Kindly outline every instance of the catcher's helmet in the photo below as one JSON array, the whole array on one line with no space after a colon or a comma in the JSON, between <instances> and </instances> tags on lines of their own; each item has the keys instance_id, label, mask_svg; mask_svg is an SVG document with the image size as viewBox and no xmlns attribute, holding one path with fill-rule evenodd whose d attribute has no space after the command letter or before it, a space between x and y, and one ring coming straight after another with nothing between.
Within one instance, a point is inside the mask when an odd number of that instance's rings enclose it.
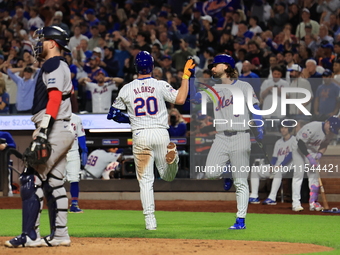
<instances>
[{"instance_id":1,"label":"catcher's helmet","mask_svg":"<svg viewBox=\"0 0 340 255\"><path fill-rule=\"evenodd\" d=\"M215 56L213 61L212 63L208 65L208 69L210 69L210 70L216 65L221 63L225 64L229 64L232 68L235 68L235 63L234 59L230 56L226 54L223 54Z\"/></svg>"},{"instance_id":2,"label":"catcher's helmet","mask_svg":"<svg viewBox=\"0 0 340 255\"><path fill-rule=\"evenodd\" d=\"M138 53L135 60L135 64L136 72L140 74L148 74L152 72L154 65L154 60L150 53L146 51L142 51Z\"/></svg>"},{"instance_id":3,"label":"catcher's helmet","mask_svg":"<svg viewBox=\"0 0 340 255\"><path fill-rule=\"evenodd\" d=\"M293 131L294 127L294 122L289 120L280 120L278 127L278 131L280 132L281 131L281 127L287 127L290 134Z\"/></svg>"},{"instance_id":4,"label":"catcher's helmet","mask_svg":"<svg viewBox=\"0 0 340 255\"><path fill-rule=\"evenodd\" d=\"M70 49L68 47L69 40L69 36L66 31L61 28L57 26L50 26L48 27L44 27L37 29L34 33L33 37L38 40L37 44L34 48L34 52L36 57L40 55L43 51L43 44L44 40L48 40L50 39L55 41L61 48L67 52L70 52Z\"/></svg>"},{"instance_id":5,"label":"catcher's helmet","mask_svg":"<svg viewBox=\"0 0 340 255\"><path fill-rule=\"evenodd\" d=\"M331 132L335 133L333 134L337 134L339 133L340 125L340 121L338 117L334 116L331 117L326 120L328 121L330 125L330 128Z\"/></svg>"}]
</instances>

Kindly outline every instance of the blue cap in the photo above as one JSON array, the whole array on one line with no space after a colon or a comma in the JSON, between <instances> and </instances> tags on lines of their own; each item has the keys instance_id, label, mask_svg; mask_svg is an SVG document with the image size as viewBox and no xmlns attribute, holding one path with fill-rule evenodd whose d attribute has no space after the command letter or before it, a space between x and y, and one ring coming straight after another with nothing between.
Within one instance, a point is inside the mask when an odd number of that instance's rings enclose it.
<instances>
[{"instance_id":1,"label":"blue cap","mask_svg":"<svg viewBox=\"0 0 340 255\"><path fill-rule=\"evenodd\" d=\"M168 17L168 13L165 11L161 11L158 16L159 17L163 17L167 18Z\"/></svg>"},{"instance_id":2,"label":"blue cap","mask_svg":"<svg viewBox=\"0 0 340 255\"><path fill-rule=\"evenodd\" d=\"M323 73L322 72L322 76L328 76L326 77L332 76L332 71L329 69L325 69Z\"/></svg>"},{"instance_id":3,"label":"blue cap","mask_svg":"<svg viewBox=\"0 0 340 255\"><path fill-rule=\"evenodd\" d=\"M328 44L321 44L321 47L324 48L331 48L333 51L333 45L330 43L326 43Z\"/></svg>"},{"instance_id":4,"label":"blue cap","mask_svg":"<svg viewBox=\"0 0 340 255\"><path fill-rule=\"evenodd\" d=\"M85 14L95 14L94 10L92 9L87 9L85 12Z\"/></svg>"}]
</instances>

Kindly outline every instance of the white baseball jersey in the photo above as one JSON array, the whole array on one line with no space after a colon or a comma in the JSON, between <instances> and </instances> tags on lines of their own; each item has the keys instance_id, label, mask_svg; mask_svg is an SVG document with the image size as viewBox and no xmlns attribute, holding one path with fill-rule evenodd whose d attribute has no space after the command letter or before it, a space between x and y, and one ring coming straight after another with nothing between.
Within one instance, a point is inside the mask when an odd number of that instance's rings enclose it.
<instances>
[{"instance_id":1,"label":"white baseball jersey","mask_svg":"<svg viewBox=\"0 0 340 255\"><path fill-rule=\"evenodd\" d=\"M327 137L323 130L322 123L323 122L319 122L316 121L309 123L302 127L298 132L296 136L296 140L298 141L301 139L306 145L308 152L313 154L311 155L313 155L317 153L321 143L325 141ZM297 142L295 146L299 146L297 144Z\"/></svg>"},{"instance_id":2,"label":"white baseball jersey","mask_svg":"<svg viewBox=\"0 0 340 255\"><path fill-rule=\"evenodd\" d=\"M107 113L109 110L109 105L111 104L112 92L118 90L118 88L115 83L116 82L105 82L104 85L100 86L96 83L89 82L85 82L86 84L86 89L90 91L91 91L92 97L92 112L95 113Z\"/></svg>"},{"instance_id":3,"label":"white baseball jersey","mask_svg":"<svg viewBox=\"0 0 340 255\"><path fill-rule=\"evenodd\" d=\"M102 174L106 167L109 163L117 161L117 160L121 154L119 153L111 153L101 149L97 149L92 152L91 153L88 157L87 164L86 162L85 169L97 178L101 178Z\"/></svg>"},{"instance_id":4,"label":"white baseball jersey","mask_svg":"<svg viewBox=\"0 0 340 255\"><path fill-rule=\"evenodd\" d=\"M71 128L74 132L75 133L75 137L72 146L72 148L68 151L67 156L67 162L75 157L78 159L79 159L79 155L78 148L79 144L78 143L78 137L85 136L85 132L83 127L81 118L75 114L73 113L72 113L70 122Z\"/></svg>"},{"instance_id":5,"label":"white baseball jersey","mask_svg":"<svg viewBox=\"0 0 340 255\"><path fill-rule=\"evenodd\" d=\"M274 84L278 86L278 88L287 87L289 86L288 82L282 79L276 82L272 79L266 79L262 84L260 90L260 94L264 91L269 87L273 86ZM272 93L269 93L264 99L262 107L263 110L267 110L271 108L273 99L273 97ZM276 116L277 117L281 116L281 98L282 97L278 96L278 100L276 109L272 114L262 116L265 118L272 116Z\"/></svg>"},{"instance_id":6,"label":"white baseball jersey","mask_svg":"<svg viewBox=\"0 0 340 255\"><path fill-rule=\"evenodd\" d=\"M248 130L249 113L247 105L248 101L247 99L248 91L252 91L253 96L252 99L252 104L260 103L259 102L251 85L247 82L237 80L231 85L237 87L241 89L244 97L244 103L245 115L233 115L233 96L230 90L226 88L224 84L218 84L213 87L219 95L221 102L217 99L216 101L218 105L214 104L214 115L216 121L218 119L227 121L227 123L223 122L222 121L220 125L217 121L216 124L216 130L217 132L229 130L238 131ZM213 102L213 99L207 95L207 102ZM204 91L200 91L199 93L204 94Z\"/></svg>"},{"instance_id":7,"label":"white baseball jersey","mask_svg":"<svg viewBox=\"0 0 340 255\"><path fill-rule=\"evenodd\" d=\"M130 119L132 131L139 129L148 129L150 128L155 129L159 128L164 129L168 129L168 114L165 102L175 103L178 92L171 85L164 81L157 81L156 79L149 77L151 78L137 79L123 86L112 106L121 110L127 110Z\"/></svg>"},{"instance_id":8,"label":"white baseball jersey","mask_svg":"<svg viewBox=\"0 0 340 255\"><path fill-rule=\"evenodd\" d=\"M289 139L286 141L282 138L276 141L273 152L273 157L277 157L276 166L280 166L282 162L289 153L292 152L292 147L295 142L296 144L296 140L295 136L291 136L290 139ZM287 163L289 163L288 161Z\"/></svg>"}]
</instances>

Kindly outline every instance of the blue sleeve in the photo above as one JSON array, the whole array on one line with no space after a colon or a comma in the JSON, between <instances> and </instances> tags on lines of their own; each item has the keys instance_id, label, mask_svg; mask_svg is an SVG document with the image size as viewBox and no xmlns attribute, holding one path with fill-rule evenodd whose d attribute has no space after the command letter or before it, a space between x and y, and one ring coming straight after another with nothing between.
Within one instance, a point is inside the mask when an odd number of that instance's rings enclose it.
<instances>
[{"instance_id":1,"label":"blue sleeve","mask_svg":"<svg viewBox=\"0 0 340 255\"><path fill-rule=\"evenodd\" d=\"M128 115L122 112L121 111L121 110L116 108L112 106L111 105L109 112L107 116L107 119L111 119L119 123L130 123L130 120Z\"/></svg>"},{"instance_id":2,"label":"blue sleeve","mask_svg":"<svg viewBox=\"0 0 340 255\"><path fill-rule=\"evenodd\" d=\"M292 152L289 152L289 153L284 159L281 163L282 166L286 166L292 159Z\"/></svg>"},{"instance_id":3,"label":"blue sleeve","mask_svg":"<svg viewBox=\"0 0 340 255\"><path fill-rule=\"evenodd\" d=\"M276 164L278 158L276 157L272 157L270 164L273 166Z\"/></svg>"},{"instance_id":4,"label":"blue sleeve","mask_svg":"<svg viewBox=\"0 0 340 255\"><path fill-rule=\"evenodd\" d=\"M187 130L186 128L186 124L184 123L178 123L180 124L176 128L172 126L169 127L168 131L170 136L172 137L176 137L176 136L180 137L181 136L185 136Z\"/></svg>"},{"instance_id":5,"label":"blue sleeve","mask_svg":"<svg viewBox=\"0 0 340 255\"><path fill-rule=\"evenodd\" d=\"M202 97L201 93L197 93L197 90L195 84L195 79L191 79L193 78L189 79L189 93L190 101L195 104L200 104L201 102Z\"/></svg>"},{"instance_id":6,"label":"blue sleeve","mask_svg":"<svg viewBox=\"0 0 340 255\"><path fill-rule=\"evenodd\" d=\"M15 74L9 69L7 69L7 73L14 82L18 85L19 82L23 80L23 79Z\"/></svg>"},{"instance_id":7,"label":"blue sleeve","mask_svg":"<svg viewBox=\"0 0 340 255\"><path fill-rule=\"evenodd\" d=\"M85 136L82 136L78 137L78 142L80 147L82 151L82 152L86 152L87 154L88 150L86 144L86 138Z\"/></svg>"},{"instance_id":8,"label":"blue sleeve","mask_svg":"<svg viewBox=\"0 0 340 255\"><path fill-rule=\"evenodd\" d=\"M252 118L256 124L258 126L262 125L262 122L259 120L262 120L262 115L258 115L254 113L252 113ZM260 110L259 106L257 105L259 104L255 104L254 107L256 110Z\"/></svg>"}]
</instances>

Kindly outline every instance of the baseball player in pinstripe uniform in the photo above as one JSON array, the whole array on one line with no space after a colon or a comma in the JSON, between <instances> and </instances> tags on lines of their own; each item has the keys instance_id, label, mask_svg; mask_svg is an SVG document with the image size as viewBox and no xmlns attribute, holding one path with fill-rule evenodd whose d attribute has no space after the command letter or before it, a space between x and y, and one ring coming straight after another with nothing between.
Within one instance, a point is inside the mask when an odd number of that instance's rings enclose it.
<instances>
[{"instance_id":1,"label":"baseball player in pinstripe uniform","mask_svg":"<svg viewBox=\"0 0 340 255\"><path fill-rule=\"evenodd\" d=\"M71 147L74 140L74 134L71 129L70 123L71 115L71 103L70 99L72 88L70 69L61 54L61 50L69 51L68 46L69 37L64 30L56 26L39 28L35 33L38 41L35 47L35 56L45 59L38 78L35 88L32 112L32 120L37 128L33 134L33 140L30 147L26 149L24 156L27 167L20 176L23 217L22 228L22 234L10 240L5 242L5 246L14 248L23 247L52 246L69 246L71 242L66 224L67 218L68 200L64 184L66 161L66 155ZM51 234L41 239L39 230L40 220L40 214L43 207L43 195L47 199Z\"/></svg>"},{"instance_id":2,"label":"baseball player in pinstripe uniform","mask_svg":"<svg viewBox=\"0 0 340 255\"><path fill-rule=\"evenodd\" d=\"M291 135L293 128L293 123L290 121L284 121L283 124L280 121L279 127L279 131L282 136L275 144L271 161L271 166L274 166L274 169L268 168L258 168L258 170L263 170L260 172L252 170L251 175L251 189L252 191L249 199L249 203L254 204L259 204L260 202L258 195L258 193L260 178L268 178L273 177L271 191L267 199L263 201L263 204L268 205L277 205L276 200L277 192L280 187L282 179L283 170L287 171L281 167L287 166L289 170L292 159L292 144L296 141L295 137Z\"/></svg>"},{"instance_id":3,"label":"baseball player in pinstripe uniform","mask_svg":"<svg viewBox=\"0 0 340 255\"><path fill-rule=\"evenodd\" d=\"M70 190L72 201L69 212L74 213L82 213L83 211L79 208L78 204L79 190L80 169L81 165L85 166L87 159L87 154L88 150L86 145L86 141L85 132L83 127L81 118L72 112L72 114L70 123L71 127L75 133L75 138L71 148L68 152L66 157L67 161L66 170L66 178L70 183ZM78 145L81 149L81 161L80 159L78 149Z\"/></svg>"},{"instance_id":4,"label":"baseball player in pinstripe uniform","mask_svg":"<svg viewBox=\"0 0 340 255\"><path fill-rule=\"evenodd\" d=\"M184 73L181 86L178 90L173 89L171 85L164 81L158 81L150 76L154 66L153 57L147 51L142 51L136 55L135 65L138 75L137 79L124 86L120 91L118 96L112 106L107 118L119 122L131 123L133 139L133 152L135 165L140 188L140 193L147 230L156 230L157 225L154 213L155 207L153 190L154 174L153 165L155 163L161 178L166 181L172 181L175 177L177 173L179 160L175 144L170 142L168 131L168 113L165 102L169 102L175 104L184 104L188 95L188 81L192 71L188 70L196 67L192 59L188 60L184 68ZM121 110L127 110L129 116L122 113Z\"/></svg>"},{"instance_id":5,"label":"baseball player in pinstripe uniform","mask_svg":"<svg viewBox=\"0 0 340 255\"><path fill-rule=\"evenodd\" d=\"M247 178L249 173L245 171L241 171L241 168L249 167L250 152L251 148L250 137L250 129L248 125L249 117L248 111L245 115L233 115L233 96L231 92L224 84L230 84L241 89L245 98L244 102L248 102L247 97L249 89L253 93L252 102L255 109L259 109L258 104L259 103L251 85L243 81L237 80L238 74L235 68L235 62L233 58L225 54L215 56L213 61L209 66L215 79L219 79L221 84L217 84L213 87L220 97L217 103L214 103L214 115L215 119L227 120L227 123L223 122L215 125L217 133L208 155L206 163L206 178L219 178L224 172L214 170L224 168L229 159L231 166L237 170L232 172L232 175L236 189L237 209L237 215L236 223L228 229L246 229L245 220L248 206L249 194L249 190ZM263 130L261 126L261 116L253 114L252 119L256 121L257 129L256 139L263 140ZM207 93L204 90L195 95L194 101L199 102L203 93ZM191 93L195 90L194 86L190 86ZM208 101L213 102L212 98L208 97ZM245 103L245 110L248 107Z\"/></svg>"},{"instance_id":6,"label":"baseball player in pinstripe uniform","mask_svg":"<svg viewBox=\"0 0 340 255\"><path fill-rule=\"evenodd\" d=\"M307 172L310 191L309 207L310 211L320 211L324 208L317 202L320 185L318 180L319 174L318 170L313 170L312 166L315 168L319 165L319 161L327 149L329 142L334 138L334 134L338 134L340 126L340 120L334 116L329 118L324 122L314 121L303 126L296 135L296 141L293 145L292 150L294 168L294 174L292 182L292 211L300 211L304 210L300 202L301 194L300 196L302 180L304 176L304 172Z\"/></svg>"}]
</instances>

